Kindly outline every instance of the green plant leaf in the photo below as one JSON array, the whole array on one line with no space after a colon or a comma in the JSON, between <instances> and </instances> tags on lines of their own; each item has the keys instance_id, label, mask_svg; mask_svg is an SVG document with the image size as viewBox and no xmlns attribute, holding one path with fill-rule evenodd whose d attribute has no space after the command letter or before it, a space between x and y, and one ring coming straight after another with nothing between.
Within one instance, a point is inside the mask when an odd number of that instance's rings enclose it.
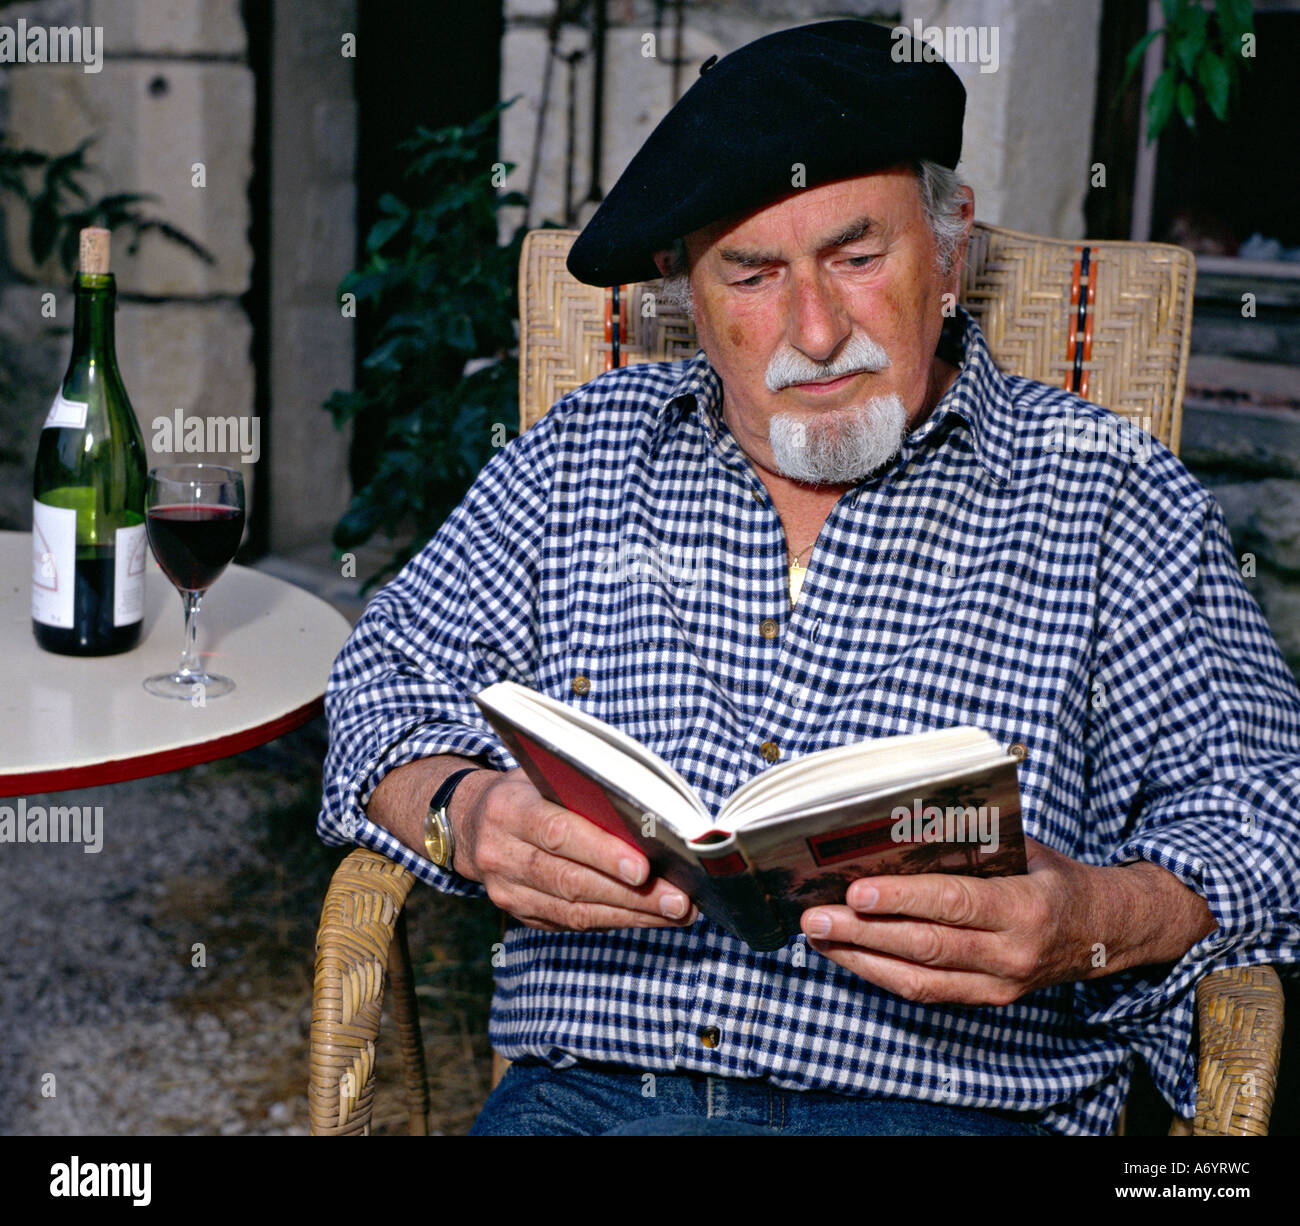
<instances>
[{"instance_id":1,"label":"green plant leaf","mask_svg":"<svg viewBox=\"0 0 1300 1226\"><path fill-rule=\"evenodd\" d=\"M500 105L468 124L433 131L421 126L399 146L407 158L401 198L389 192L381 205L377 247L366 246L361 265L342 280L341 292L354 292L376 324L370 353L363 354L353 393L335 393L324 405L337 421L356 420L382 439L377 453L337 531L355 545L366 534L385 533L394 545L394 556L363 583L363 590L396 569L434 534L491 454L491 422L517 420L517 362L500 356L516 343L515 284L522 233L499 245L496 215L505 202L523 203L520 193L495 194L490 169L498 159L494 136ZM465 377L466 359L492 357L492 363Z\"/></svg>"},{"instance_id":2,"label":"green plant leaf","mask_svg":"<svg viewBox=\"0 0 1300 1226\"><path fill-rule=\"evenodd\" d=\"M1163 129L1169 118L1174 104L1176 91L1176 78L1173 69L1165 69L1157 79L1147 101L1148 123L1147 143L1152 143Z\"/></svg>"},{"instance_id":3,"label":"green plant leaf","mask_svg":"<svg viewBox=\"0 0 1300 1226\"><path fill-rule=\"evenodd\" d=\"M379 220L372 227L366 239L366 247L368 251L376 252L405 226L405 218L390 217Z\"/></svg>"},{"instance_id":4,"label":"green plant leaf","mask_svg":"<svg viewBox=\"0 0 1300 1226\"><path fill-rule=\"evenodd\" d=\"M1226 120L1231 86L1231 77L1229 69L1224 60L1211 51L1202 57L1198 66L1198 79L1212 113L1221 121Z\"/></svg>"},{"instance_id":5,"label":"green plant leaf","mask_svg":"<svg viewBox=\"0 0 1300 1226\"><path fill-rule=\"evenodd\" d=\"M1163 34L1165 30L1157 28L1145 34L1126 56L1125 69L1120 84L1118 92L1122 92L1128 84L1130 79L1141 63L1146 50L1151 41Z\"/></svg>"},{"instance_id":6,"label":"green plant leaf","mask_svg":"<svg viewBox=\"0 0 1300 1226\"><path fill-rule=\"evenodd\" d=\"M1177 88L1177 103L1179 111L1185 123L1191 128L1195 128L1196 98L1191 86L1184 80Z\"/></svg>"},{"instance_id":7,"label":"green plant leaf","mask_svg":"<svg viewBox=\"0 0 1300 1226\"><path fill-rule=\"evenodd\" d=\"M1216 11L1226 44L1231 52L1239 53L1241 36L1253 30L1253 10L1250 0L1216 0Z\"/></svg>"},{"instance_id":8,"label":"green plant leaf","mask_svg":"<svg viewBox=\"0 0 1300 1226\"><path fill-rule=\"evenodd\" d=\"M1188 13L1186 30L1174 45L1177 62L1183 73L1189 78L1194 76L1196 63L1206 43L1206 36L1209 19L1208 12L1199 8L1191 8Z\"/></svg>"}]
</instances>

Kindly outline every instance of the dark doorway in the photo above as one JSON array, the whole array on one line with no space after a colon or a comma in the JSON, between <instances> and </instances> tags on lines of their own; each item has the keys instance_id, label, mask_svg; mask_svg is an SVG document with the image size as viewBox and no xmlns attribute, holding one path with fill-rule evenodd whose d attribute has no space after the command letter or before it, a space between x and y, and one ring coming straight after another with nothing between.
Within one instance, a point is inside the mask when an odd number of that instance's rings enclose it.
<instances>
[{"instance_id":1,"label":"dark doorway","mask_svg":"<svg viewBox=\"0 0 1300 1226\"><path fill-rule=\"evenodd\" d=\"M1295 54L1300 45L1300 12L1257 12L1254 16L1257 55L1244 61L1239 93L1226 123L1202 114L1193 133L1174 115L1161 137L1151 237L1180 244L1204 254L1272 260L1300 258L1300 169L1289 134L1300 105L1300 74L1296 73ZM1254 236L1254 242L1243 252L1240 247Z\"/></svg>"},{"instance_id":2,"label":"dark doorway","mask_svg":"<svg viewBox=\"0 0 1300 1226\"><path fill-rule=\"evenodd\" d=\"M470 122L499 101L500 59L503 20L501 0L435 0L431 3L412 3L408 0L366 0L359 4L358 46L366 49L356 57L356 93L358 112L357 198L358 263L363 259L365 237L378 217L377 201L388 191L400 192L406 156L398 147L420 124L431 129ZM356 419L351 455L352 487L360 488L372 473L382 433L361 416ZM372 350L376 322L358 318L356 354L358 363Z\"/></svg>"}]
</instances>

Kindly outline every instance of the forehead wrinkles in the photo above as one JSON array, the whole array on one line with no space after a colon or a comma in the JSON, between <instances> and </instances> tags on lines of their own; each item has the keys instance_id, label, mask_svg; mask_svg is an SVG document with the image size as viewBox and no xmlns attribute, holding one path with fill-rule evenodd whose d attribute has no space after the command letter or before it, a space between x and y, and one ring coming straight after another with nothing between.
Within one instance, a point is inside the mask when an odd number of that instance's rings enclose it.
<instances>
[{"instance_id":1,"label":"forehead wrinkles","mask_svg":"<svg viewBox=\"0 0 1300 1226\"><path fill-rule=\"evenodd\" d=\"M747 265L759 263L759 255L782 259L822 251L864 237L891 236L907 229L912 221L923 218L919 187L911 171L865 176L866 182L854 180L808 189L742 218L725 219L692 233L687 240L692 259L705 254L724 260L724 254L743 257L728 262ZM854 234L865 220L874 223L869 232Z\"/></svg>"}]
</instances>

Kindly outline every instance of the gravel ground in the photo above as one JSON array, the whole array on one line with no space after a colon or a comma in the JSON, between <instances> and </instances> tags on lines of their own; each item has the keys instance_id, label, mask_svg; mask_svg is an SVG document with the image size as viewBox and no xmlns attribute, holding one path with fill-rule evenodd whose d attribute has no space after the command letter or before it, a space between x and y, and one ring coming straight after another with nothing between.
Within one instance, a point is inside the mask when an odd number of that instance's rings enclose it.
<instances>
[{"instance_id":1,"label":"gravel ground","mask_svg":"<svg viewBox=\"0 0 1300 1226\"><path fill-rule=\"evenodd\" d=\"M103 806L103 850L91 855L80 845L0 844L0 932L11 934L0 948L0 1132L7 1135L306 1134L307 1049L314 937L328 876L343 853L318 843L313 831L325 739L319 722L233 759L120 785L26 798L27 804ZM409 912L431 1074L435 1132L464 1132L486 1093L490 1056L484 1034L494 922L486 909L423 891ZM375 1132L404 1129L391 1018L380 1050Z\"/></svg>"}]
</instances>

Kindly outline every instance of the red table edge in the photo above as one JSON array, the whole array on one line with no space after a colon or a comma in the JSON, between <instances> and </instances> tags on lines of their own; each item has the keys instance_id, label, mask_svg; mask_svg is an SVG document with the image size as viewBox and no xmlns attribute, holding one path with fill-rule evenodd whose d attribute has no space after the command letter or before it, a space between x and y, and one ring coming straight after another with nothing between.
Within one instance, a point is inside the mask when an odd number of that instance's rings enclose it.
<instances>
[{"instance_id":1,"label":"red table edge","mask_svg":"<svg viewBox=\"0 0 1300 1226\"><path fill-rule=\"evenodd\" d=\"M54 768L15 774L0 774L0 798L77 789L153 776L230 756L266 743L302 726L323 712L325 699L321 696L287 713L265 723L198 744L71 768Z\"/></svg>"}]
</instances>

